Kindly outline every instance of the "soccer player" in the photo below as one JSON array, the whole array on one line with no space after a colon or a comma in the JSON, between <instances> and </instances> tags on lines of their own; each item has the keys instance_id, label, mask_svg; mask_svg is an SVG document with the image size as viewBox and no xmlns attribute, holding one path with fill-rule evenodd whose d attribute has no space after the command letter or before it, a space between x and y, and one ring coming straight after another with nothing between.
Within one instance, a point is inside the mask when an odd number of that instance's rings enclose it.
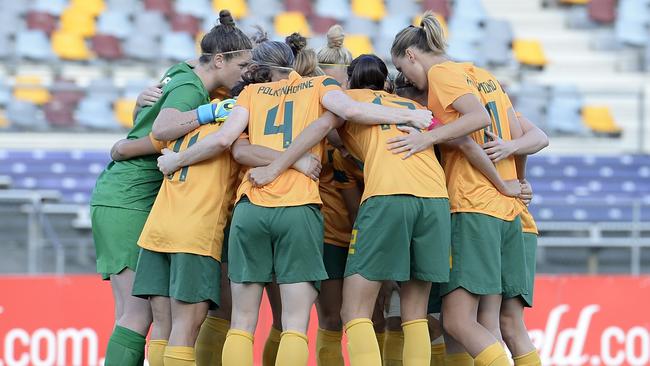
<instances>
[{"instance_id":1,"label":"soccer player","mask_svg":"<svg viewBox=\"0 0 650 366\"><path fill-rule=\"evenodd\" d=\"M97 270L106 279L110 278L117 309L122 315L118 318L106 352L106 365L141 365L144 355L145 336L151 323L151 311L147 302L131 296L132 286L139 250L137 242L164 176L156 168L156 158L152 155L117 162L111 162L97 180L91 201L91 217L93 225L93 234L97 255ZM158 101L141 109L127 138L132 139L147 137L153 130L160 140L172 140L184 135L199 126L195 118L172 123L174 116L181 111L191 110L209 101L209 92L220 87L231 88L238 81L241 68L251 55L244 50L252 48L249 39L236 28L229 13L222 10L220 24L216 26L203 38L201 47L203 54L199 60L180 63L170 68L161 80L162 92Z\"/></svg>"},{"instance_id":2,"label":"soccer player","mask_svg":"<svg viewBox=\"0 0 650 366\"><path fill-rule=\"evenodd\" d=\"M478 322L479 299L483 294L498 297L505 291L524 293L526 287L518 269L512 267L523 264L523 252L521 226L518 216L522 209L522 204L514 198L503 196L490 181L472 166L459 150L442 147L452 212L452 266L450 282L441 286L442 298L443 327L452 337L460 342L479 366L488 365L497 366L508 365L508 359L502 346L490 331ZM394 65L420 90L428 90L428 107L445 125L423 134L412 134L394 139L390 147L396 152L408 152L407 156L428 148L432 145L441 142L439 135L446 133L456 138L477 130L472 136L476 142L483 142L485 134L482 129L490 125L491 119L471 77L461 64L450 61L445 54L445 41L442 28L432 13L425 13L420 27L407 27L396 35L391 51ZM515 257L516 249L521 249L517 260L500 262L502 253L507 251ZM453 354L448 364L464 364L465 360L457 361ZM514 171L514 158L507 162ZM514 190L518 194L521 188L515 186Z\"/></svg>"},{"instance_id":3,"label":"soccer player","mask_svg":"<svg viewBox=\"0 0 650 366\"><path fill-rule=\"evenodd\" d=\"M283 334L281 338L276 364L289 365L306 365L308 353L305 333L307 328L310 308L317 295L313 282L328 278L322 262L323 227L318 206L320 202L317 183L299 173L289 170L278 176L278 180L263 188L252 187L249 174L238 189L238 199L231 226L229 249L229 271L233 302L232 324L223 351L223 365L252 365L252 335L256 325L263 284L273 281L273 273L281 289ZM230 147L247 127L250 143L277 149L286 149L296 135L319 116L323 119L336 119L328 110L343 118L366 123L412 123L418 127L428 126L432 117L429 111L412 111L356 102L342 92L336 81L329 77L301 78L293 69L294 55L286 43L269 41L258 45L253 51L253 62L243 79L250 83L239 96L236 106L221 130L179 153L167 153L159 158L159 168L167 174L215 155ZM314 152L320 157L321 151L318 147Z\"/></svg>"}]
</instances>

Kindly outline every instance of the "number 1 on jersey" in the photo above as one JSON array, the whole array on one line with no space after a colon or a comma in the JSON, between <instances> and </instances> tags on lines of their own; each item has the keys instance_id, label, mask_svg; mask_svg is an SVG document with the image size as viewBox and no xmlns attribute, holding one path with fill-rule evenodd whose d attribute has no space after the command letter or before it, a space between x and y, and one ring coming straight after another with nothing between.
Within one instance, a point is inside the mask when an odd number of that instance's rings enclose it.
<instances>
[{"instance_id":1,"label":"number 1 on jersey","mask_svg":"<svg viewBox=\"0 0 650 366\"><path fill-rule=\"evenodd\" d=\"M264 135L283 134L283 145L282 147L286 149L292 142L292 130L293 108L293 101L286 101L284 104L284 117L283 124L279 125L275 125L279 106L278 104L267 112L264 131Z\"/></svg>"},{"instance_id":2,"label":"number 1 on jersey","mask_svg":"<svg viewBox=\"0 0 650 366\"><path fill-rule=\"evenodd\" d=\"M495 101L489 101L485 106L491 118L492 124L484 129L484 131L489 131L494 133L495 127L498 136L502 139L502 132L499 114L498 113L498 109ZM484 144L491 140L489 136L484 132Z\"/></svg>"}]
</instances>

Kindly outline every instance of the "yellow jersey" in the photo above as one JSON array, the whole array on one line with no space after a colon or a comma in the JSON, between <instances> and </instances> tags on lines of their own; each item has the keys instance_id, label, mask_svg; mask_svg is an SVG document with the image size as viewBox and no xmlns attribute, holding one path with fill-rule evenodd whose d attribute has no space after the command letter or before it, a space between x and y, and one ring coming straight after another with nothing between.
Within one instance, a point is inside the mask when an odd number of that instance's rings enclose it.
<instances>
[{"instance_id":1,"label":"yellow jersey","mask_svg":"<svg viewBox=\"0 0 650 366\"><path fill-rule=\"evenodd\" d=\"M341 156L339 150L326 143L325 153L322 162L322 169L319 181L319 190L321 199L323 204L321 208L324 224L324 242L330 244L342 247L348 247L352 230L352 224L350 221L349 212L339 189L345 189L358 184L353 174L354 173L341 171L341 168L335 166L335 159ZM345 188L338 188L343 186L344 184Z\"/></svg>"},{"instance_id":2,"label":"yellow jersey","mask_svg":"<svg viewBox=\"0 0 650 366\"><path fill-rule=\"evenodd\" d=\"M386 141L391 138L403 135L404 132L399 131L395 125L364 125L347 122L344 126L339 129L339 133L348 151L357 159L363 162L364 167L363 172L365 186L362 198L362 202L371 197L382 195L412 195L417 197L436 198L448 197L443 170L435 156L433 149L428 149L404 160L401 155L394 154L387 149ZM421 105L413 101L382 91L377 91L366 89L346 90L346 93L352 98L361 102L368 102L397 108L424 109Z\"/></svg>"},{"instance_id":3,"label":"yellow jersey","mask_svg":"<svg viewBox=\"0 0 650 366\"><path fill-rule=\"evenodd\" d=\"M172 253L188 253L212 257L220 262L225 227L229 219L239 171L239 167L228 152L190 166L185 167L169 176L165 177L139 239L138 246L152 251ZM185 150L208 135L217 132L223 123L205 124L175 141L165 142L158 141L150 137L152 142L158 151L168 148L176 152Z\"/></svg>"},{"instance_id":4,"label":"yellow jersey","mask_svg":"<svg viewBox=\"0 0 650 366\"><path fill-rule=\"evenodd\" d=\"M521 220L522 224L522 231L525 233L532 233L538 235L539 235L538 229L536 225L535 221L532 215L528 210L526 206L524 208L520 215Z\"/></svg>"},{"instance_id":5,"label":"yellow jersey","mask_svg":"<svg viewBox=\"0 0 650 366\"><path fill-rule=\"evenodd\" d=\"M274 82L247 85L237 99L237 105L246 108L249 112L248 132L250 143L267 147L277 150L285 150L295 138L311 123L320 117L325 110L321 103L323 96L329 91L342 89L332 77L324 76L303 78L297 73L292 71L288 78ZM289 168L271 183L263 187L253 187L246 176L237 190L237 200L246 195L253 204L266 207L280 207L310 204L320 204L319 184L303 174ZM321 156L323 149L323 142L314 147L311 152L317 156Z\"/></svg>"},{"instance_id":6,"label":"yellow jersey","mask_svg":"<svg viewBox=\"0 0 650 366\"><path fill-rule=\"evenodd\" d=\"M516 199L502 195L483 174L472 166L461 151L441 146L442 158L449 192L451 212L471 212L485 214L509 221L514 220L523 209L523 205ZM481 102L484 98L477 88L478 84L475 77L469 71L469 67L465 64L448 61L435 65L429 69L428 74L429 89L428 94L428 107L436 117L445 124L453 122L462 116L453 107L454 101L465 94L474 94ZM481 146L485 140L485 134L483 130L479 130L469 136ZM507 118L500 120L501 124L507 124Z\"/></svg>"}]
</instances>

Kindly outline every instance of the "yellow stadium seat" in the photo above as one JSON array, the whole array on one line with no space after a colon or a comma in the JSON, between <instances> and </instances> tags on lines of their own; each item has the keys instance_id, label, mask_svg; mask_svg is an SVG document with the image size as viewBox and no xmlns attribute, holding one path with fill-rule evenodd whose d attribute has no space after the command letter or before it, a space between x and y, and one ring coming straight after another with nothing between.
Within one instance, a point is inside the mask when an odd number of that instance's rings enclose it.
<instances>
[{"instance_id":1,"label":"yellow stadium seat","mask_svg":"<svg viewBox=\"0 0 650 366\"><path fill-rule=\"evenodd\" d=\"M68 33L77 34L84 37L90 37L95 35L96 29L95 19L93 15L77 8L69 7L62 13L60 21L60 29Z\"/></svg>"},{"instance_id":2,"label":"yellow stadium seat","mask_svg":"<svg viewBox=\"0 0 650 366\"><path fill-rule=\"evenodd\" d=\"M248 8L246 0L212 0L212 6L216 13L221 10L226 9L230 11L232 16L237 19L243 18L248 15Z\"/></svg>"},{"instance_id":3,"label":"yellow stadium seat","mask_svg":"<svg viewBox=\"0 0 650 366\"><path fill-rule=\"evenodd\" d=\"M344 46L349 49L353 56L353 57L357 57L363 54L370 54L374 53L373 45L369 37L361 34L362 35L346 35L344 42Z\"/></svg>"},{"instance_id":4,"label":"yellow stadium seat","mask_svg":"<svg viewBox=\"0 0 650 366\"><path fill-rule=\"evenodd\" d=\"M88 48L84 39L81 35L62 31L55 31L52 36L52 49L57 56L63 59L81 61L90 59L93 56Z\"/></svg>"},{"instance_id":5,"label":"yellow stadium seat","mask_svg":"<svg viewBox=\"0 0 650 366\"><path fill-rule=\"evenodd\" d=\"M274 26L276 33L281 36L287 36L295 32L299 33L303 36L307 37L311 36L311 31L308 23L306 18L303 13L297 12L284 12L279 14L275 17Z\"/></svg>"},{"instance_id":6,"label":"yellow stadium seat","mask_svg":"<svg viewBox=\"0 0 650 366\"><path fill-rule=\"evenodd\" d=\"M448 37L448 28L447 23L444 17L438 13L434 13L435 18L437 19L443 29L443 30L445 37ZM413 19L413 23L411 24L419 28L422 19L422 15L416 15Z\"/></svg>"},{"instance_id":7,"label":"yellow stadium seat","mask_svg":"<svg viewBox=\"0 0 650 366\"><path fill-rule=\"evenodd\" d=\"M541 42L536 40L532 40L516 39L513 43L513 51L516 59L522 64L531 66L542 67L547 64L547 61L543 49Z\"/></svg>"},{"instance_id":8,"label":"yellow stadium seat","mask_svg":"<svg viewBox=\"0 0 650 366\"><path fill-rule=\"evenodd\" d=\"M129 128L133 127L133 111L136 104L136 100L122 98L115 101L114 106L114 116L117 121L125 128Z\"/></svg>"},{"instance_id":9,"label":"yellow stadium seat","mask_svg":"<svg viewBox=\"0 0 650 366\"><path fill-rule=\"evenodd\" d=\"M585 125L593 131L597 133L612 135L621 135L622 130L616 123L611 113L610 109L606 106L585 106L582 110L582 118Z\"/></svg>"},{"instance_id":10,"label":"yellow stadium seat","mask_svg":"<svg viewBox=\"0 0 650 366\"><path fill-rule=\"evenodd\" d=\"M384 18L386 14L386 9L383 0L352 0L352 11L356 16L371 19L375 21L378 21Z\"/></svg>"},{"instance_id":11,"label":"yellow stadium seat","mask_svg":"<svg viewBox=\"0 0 650 366\"><path fill-rule=\"evenodd\" d=\"M106 4L105 6L104 0L72 0L70 3L70 7L85 13L90 14L94 16L99 16L106 8Z\"/></svg>"},{"instance_id":12,"label":"yellow stadium seat","mask_svg":"<svg viewBox=\"0 0 650 366\"><path fill-rule=\"evenodd\" d=\"M51 98L49 91L42 85L42 81L39 76L25 75L15 77L14 99L28 101L35 104L42 105L48 102Z\"/></svg>"},{"instance_id":13,"label":"yellow stadium seat","mask_svg":"<svg viewBox=\"0 0 650 366\"><path fill-rule=\"evenodd\" d=\"M9 127L10 123L6 116L4 111L0 111L0 128L5 128Z\"/></svg>"}]
</instances>

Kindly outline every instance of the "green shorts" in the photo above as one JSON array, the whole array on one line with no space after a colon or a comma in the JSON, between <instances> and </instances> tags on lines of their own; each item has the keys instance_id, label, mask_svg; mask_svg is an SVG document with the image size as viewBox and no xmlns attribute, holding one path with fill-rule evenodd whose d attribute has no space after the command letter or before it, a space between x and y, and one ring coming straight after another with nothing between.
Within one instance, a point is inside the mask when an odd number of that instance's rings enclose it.
<instances>
[{"instance_id":1,"label":"green shorts","mask_svg":"<svg viewBox=\"0 0 650 366\"><path fill-rule=\"evenodd\" d=\"M224 229L224 234L222 246L221 259L221 263L228 263L228 247L230 228L231 221L229 220L226 225Z\"/></svg>"},{"instance_id":2,"label":"green shorts","mask_svg":"<svg viewBox=\"0 0 650 366\"><path fill-rule=\"evenodd\" d=\"M340 279L344 278L346 261L347 262L348 248L339 246L332 244L326 243L324 244L323 259L325 268L328 275L329 279Z\"/></svg>"},{"instance_id":3,"label":"green shorts","mask_svg":"<svg viewBox=\"0 0 650 366\"><path fill-rule=\"evenodd\" d=\"M110 275L118 274L126 268L136 271L139 251L140 249L137 243L148 216L150 212L103 206L91 206L91 218L93 237L96 253L96 264L97 272L101 274L104 280L110 279Z\"/></svg>"},{"instance_id":4,"label":"green shorts","mask_svg":"<svg viewBox=\"0 0 650 366\"><path fill-rule=\"evenodd\" d=\"M346 266L345 277L358 273L368 280L379 281L383 280L406 281L413 279L434 282L446 282L449 278L450 230L450 217L449 204L447 198L421 198L408 195L372 196L361 205L354 226Z\"/></svg>"},{"instance_id":5,"label":"green shorts","mask_svg":"<svg viewBox=\"0 0 650 366\"><path fill-rule=\"evenodd\" d=\"M221 269L219 262L210 256L204 256L186 253L167 253L157 252L141 248L132 294L136 296L146 298L153 296L161 296L170 297L188 303L210 302L210 309L215 309L219 306Z\"/></svg>"},{"instance_id":6,"label":"green shorts","mask_svg":"<svg viewBox=\"0 0 650 366\"><path fill-rule=\"evenodd\" d=\"M452 213L452 265L449 282L441 286L442 296L460 287L476 295L483 295L510 294L514 296L526 294L526 268L521 223L519 217L512 221L506 221L485 214L463 213Z\"/></svg>"},{"instance_id":7,"label":"green shorts","mask_svg":"<svg viewBox=\"0 0 650 366\"><path fill-rule=\"evenodd\" d=\"M518 296L521 296L524 306L532 308L533 304L534 284L535 280L536 266L537 234L524 232L523 235L523 240L525 253L526 273L527 271L526 284L526 294L516 294L504 293L504 298L510 298Z\"/></svg>"},{"instance_id":8,"label":"green shorts","mask_svg":"<svg viewBox=\"0 0 650 366\"><path fill-rule=\"evenodd\" d=\"M285 207L264 207L253 204L246 198L242 198L235 207L231 224L229 247L229 278L235 283L270 283L275 278L278 284L321 281L328 278L323 262L323 243L324 237L322 217L318 205L308 205Z\"/></svg>"}]
</instances>

